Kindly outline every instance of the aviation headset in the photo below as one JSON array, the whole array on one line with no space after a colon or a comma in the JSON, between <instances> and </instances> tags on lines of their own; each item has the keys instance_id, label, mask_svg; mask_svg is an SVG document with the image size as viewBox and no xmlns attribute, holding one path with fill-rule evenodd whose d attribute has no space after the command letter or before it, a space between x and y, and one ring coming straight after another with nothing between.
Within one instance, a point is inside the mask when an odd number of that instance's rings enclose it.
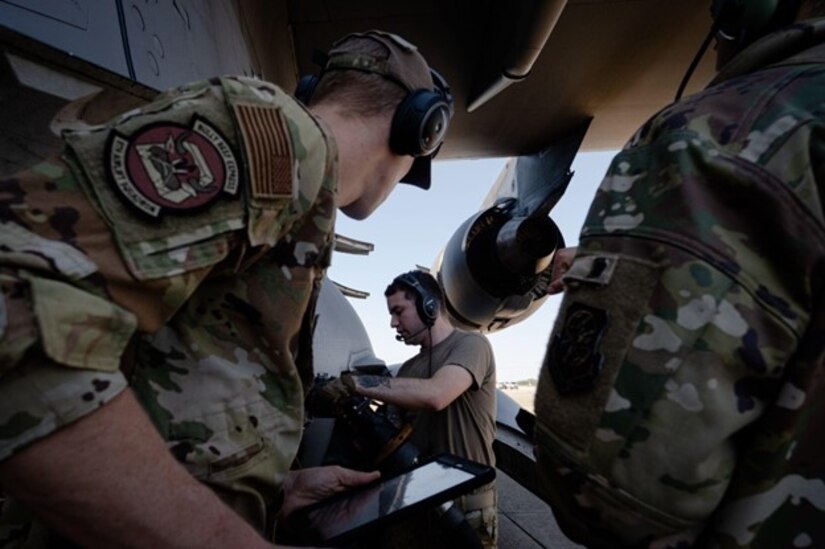
<instances>
[{"instance_id":1,"label":"aviation headset","mask_svg":"<svg viewBox=\"0 0 825 549\"><path fill-rule=\"evenodd\" d=\"M798 11L802 0L712 0L711 11L714 22L710 30L684 76L676 94L675 101L679 100L690 78L714 36L718 36L730 42L737 52L760 37L782 26L792 22Z\"/></svg>"},{"instance_id":2,"label":"aviation headset","mask_svg":"<svg viewBox=\"0 0 825 549\"><path fill-rule=\"evenodd\" d=\"M439 308L439 297L435 295L424 286L419 279L421 271L410 271L396 277L393 283L399 283L409 288L415 295L415 299L416 307L419 317L427 327L432 327L436 320Z\"/></svg>"},{"instance_id":3,"label":"aviation headset","mask_svg":"<svg viewBox=\"0 0 825 549\"><path fill-rule=\"evenodd\" d=\"M347 55L329 55L316 53L313 60L322 67L320 74L302 76L293 95L303 103L308 104L323 74L329 70L349 69L376 74L397 83L410 92L396 109L392 120L390 138L390 148L395 154L417 157L434 155L440 147L446 134L450 119L454 111L453 98L446 80L436 71L430 68L430 73L436 89L411 89L383 67L379 59L372 58L374 62L368 65L358 61ZM392 34L380 34L402 47L408 47ZM371 58L367 55L360 55L364 58Z\"/></svg>"},{"instance_id":4,"label":"aviation headset","mask_svg":"<svg viewBox=\"0 0 825 549\"><path fill-rule=\"evenodd\" d=\"M725 38L734 42L737 48L745 46L761 36L775 29L792 21L798 10L801 0L713 0L711 10L714 21L714 26L721 34Z\"/></svg>"}]
</instances>

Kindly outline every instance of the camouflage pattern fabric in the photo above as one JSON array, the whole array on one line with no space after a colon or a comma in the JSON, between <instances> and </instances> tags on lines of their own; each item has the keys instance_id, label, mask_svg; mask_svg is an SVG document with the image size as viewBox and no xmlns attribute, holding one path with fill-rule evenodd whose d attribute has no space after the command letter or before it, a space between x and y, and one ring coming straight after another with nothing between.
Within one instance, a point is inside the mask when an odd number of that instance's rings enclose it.
<instances>
[{"instance_id":1,"label":"camouflage pattern fabric","mask_svg":"<svg viewBox=\"0 0 825 549\"><path fill-rule=\"evenodd\" d=\"M498 545L498 512L497 489L494 483L480 488L471 493L492 492L491 496L493 503L480 509L470 509L464 508L464 515L469 525L478 535L484 549L495 549Z\"/></svg>"},{"instance_id":2,"label":"camouflage pattern fabric","mask_svg":"<svg viewBox=\"0 0 825 549\"><path fill-rule=\"evenodd\" d=\"M317 120L287 94L271 84L252 79L229 77L191 84L165 93L143 108L124 114L100 129L67 135L65 156L45 162L0 185L0 283L4 289L0 307L0 460L95 410L130 385L176 458L264 534L271 528L271 506L297 450L303 419L303 379L312 378L311 335L317 291L331 254L337 183L337 149ZM0 534L24 531L24 518L0 518Z\"/></svg>"},{"instance_id":3,"label":"camouflage pattern fabric","mask_svg":"<svg viewBox=\"0 0 825 549\"><path fill-rule=\"evenodd\" d=\"M788 27L761 40L740 54L705 91L666 108L646 123L617 155L599 189L582 230L579 252L565 280L566 293L541 371L536 401L539 469L545 491L566 534L592 547L825 547L825 453L820 430L825 423L825 397L822 380L825 357L825 219L825 18Z\"/></svg>"}]
</instances>

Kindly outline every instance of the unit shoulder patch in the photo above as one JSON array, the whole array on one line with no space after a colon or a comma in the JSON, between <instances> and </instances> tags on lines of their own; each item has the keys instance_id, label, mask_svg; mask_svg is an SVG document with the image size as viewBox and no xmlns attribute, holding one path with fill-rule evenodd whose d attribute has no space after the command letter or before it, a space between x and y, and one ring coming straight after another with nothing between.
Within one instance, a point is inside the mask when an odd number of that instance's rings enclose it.
<instances>
[{"instance_id":1,"label":"unit shoulder patch","mask_svg":"<svg viewBox=\"0 0 825 549\"><path fill-rule=\"evenodd\" d=\"M105 164L108 177L122 199L140 213L153 219L159 219L163 213L176 214L192 213L206 208L221 196L233 197L237 195L240 184L240 169L236 156L228 142L217 128L201 117L195 115L188 126L171 121L155 122L141 127L128 136L115 131L110 136L106 145Z\"/></svg>"},{"instance_id":2,"label":"unit shoulder patch","mask_svg":"<svg viewBox=\"0 0 825 549\"><path fill-rule=\"evenodd\" d=\"M607 326L607 312L581 303L573 303L567 310L561 332L555 336L549 352L549 370L558 393L563 395L592 389L603 368L604 356L597 350Z\"/></svg>"}]
</instances>

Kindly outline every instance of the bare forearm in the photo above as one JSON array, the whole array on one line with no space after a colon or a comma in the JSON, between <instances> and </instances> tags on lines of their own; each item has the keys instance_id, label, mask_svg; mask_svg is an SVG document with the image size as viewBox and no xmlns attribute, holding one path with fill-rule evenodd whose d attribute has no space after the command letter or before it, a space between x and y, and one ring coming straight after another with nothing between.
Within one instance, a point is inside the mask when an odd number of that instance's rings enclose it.
<instances>
[{"instance_id":1,"label":"bare forearm","mask_svg":"<svg viewBox=\"0 0 825 549\"><path fill-rule=\"evenodd\" d=\"M393 378L382 376L354 376L355 389L358 394L407 409L435 409L438 404L434 398L434 392L431 386L431 380L411 378Z\"/></svg>"},{"instance_id":2,"label":"bare forearm","mask_svg":"<svg viewBox=\"0 0 825 549\"><path fill-rule=\"evenodd\" d=\"M28 506L44 521L80 545L136 547L154 546L173 547L264 547L268 545L253 529L227 507L207 488L194 479L171 456L131 393L125 392L90 415L42 440L0 464L0 481L7 492Z\"/></svg>"},{"instance_id":3,"label":"bare forearm","mask_svg":"<svg viewBox=\"0 0 825 549\"><path fill-rule=\"evenodd\" d=\"M468 371L459 366L448 364L438 369L433 377L424 379L403 377L392 378L380 376L352 376L355 383L355 389L359 394L407 409L425 409L438 411L444 409L472 385L472 378Z\"/></svg>"}]
</instances>

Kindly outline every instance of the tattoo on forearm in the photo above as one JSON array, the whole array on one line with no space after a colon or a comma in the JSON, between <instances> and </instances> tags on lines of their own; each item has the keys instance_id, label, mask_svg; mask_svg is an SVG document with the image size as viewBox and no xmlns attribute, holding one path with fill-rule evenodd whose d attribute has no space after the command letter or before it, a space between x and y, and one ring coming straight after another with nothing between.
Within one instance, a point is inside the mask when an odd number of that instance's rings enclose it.
<instances>
[{"instance_id":1,"label":"tattoo on forearm","mask_svg":"<svg viewBox=\"0 0 825 549\"><path fill-rule=\"evenodd\" d=\"M359 385L363 388L370 388L381 387L390 388L390 378L385 376L368 376L358 376L357 379Z\"/></svg>"}]
</instances>

